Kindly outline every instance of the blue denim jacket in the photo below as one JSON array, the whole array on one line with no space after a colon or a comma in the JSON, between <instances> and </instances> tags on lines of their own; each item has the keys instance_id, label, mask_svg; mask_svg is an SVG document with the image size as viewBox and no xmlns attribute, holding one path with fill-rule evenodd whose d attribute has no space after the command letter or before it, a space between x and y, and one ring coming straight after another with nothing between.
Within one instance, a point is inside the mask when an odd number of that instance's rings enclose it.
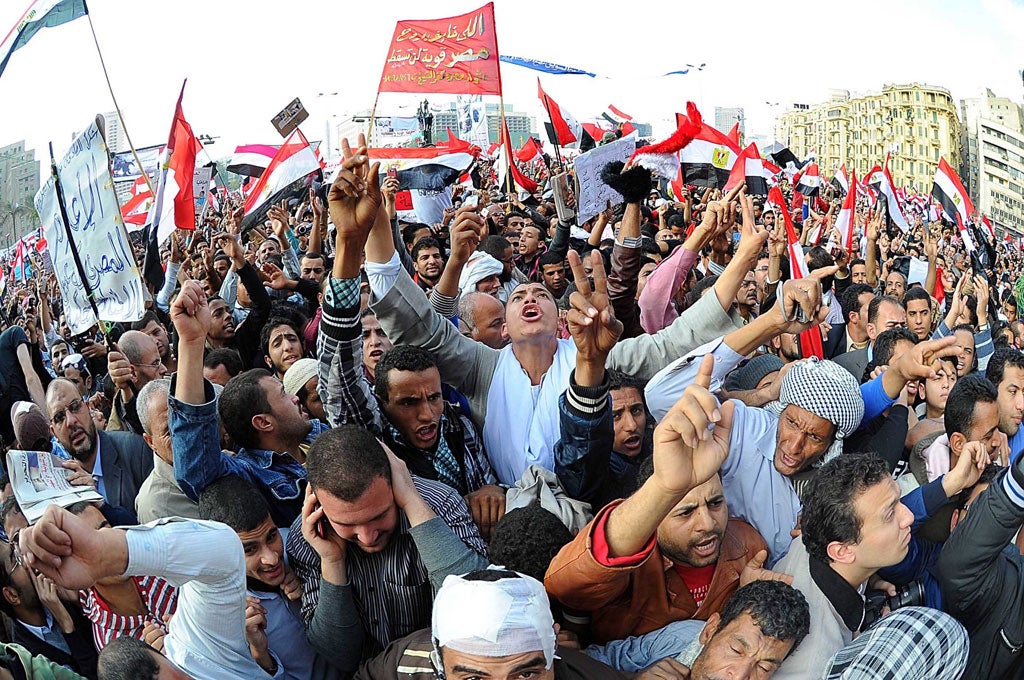
<instances>
[{"instance_id":1,"label":"blue denim jacket","mask_svg":"<svg viewBox=\"0 0 1024 680\"><path fill-rule=\"evenodd\" d=\"M306 474L305 467L289 455L266 450L241 448L235 457L221 451L218 420L213 388L209 381L204 381L206 403L199 405L185 404L174 397L177 376L173 376L169 397L169 428L171 433L175 478L180 488L190 499L197 501L202 491L219 478L228 475L239 476L256 486L267 499L273 521L278 526L289 526L301 512ZM313 428L306 439L307 445L329 426L318 420L312 420Z\"/></svg>"}]
</instances>

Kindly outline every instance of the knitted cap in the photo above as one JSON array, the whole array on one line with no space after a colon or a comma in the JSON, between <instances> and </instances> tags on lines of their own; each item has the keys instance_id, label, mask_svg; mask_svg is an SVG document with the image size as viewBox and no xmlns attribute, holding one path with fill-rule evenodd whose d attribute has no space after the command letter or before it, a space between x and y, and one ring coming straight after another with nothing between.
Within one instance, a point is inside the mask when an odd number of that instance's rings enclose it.
<instances>
[{"instance_id":1,"label":"knitted cap","mask_svg":"<svg viewBox=\"0 0 1024 680\"><path fill-rule=\"evenodd\" d=\"M310 379L317 375L318 363L316 359L308 358L303 358L298 360L287 369L283 380L285 392L290 395L297 395Z\"/></svg>"}]
</instances>

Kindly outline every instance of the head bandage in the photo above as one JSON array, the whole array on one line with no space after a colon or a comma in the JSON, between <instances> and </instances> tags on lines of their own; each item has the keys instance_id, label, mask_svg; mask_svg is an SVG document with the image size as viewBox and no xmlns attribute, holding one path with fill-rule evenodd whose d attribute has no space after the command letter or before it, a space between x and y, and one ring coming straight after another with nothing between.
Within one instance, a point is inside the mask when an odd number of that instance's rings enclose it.
<instances>
[{"instance_id":1,"label":"head bandage","mask_svg":"<svg viewBox=\"0 0 1024 680\"><path fill-rule=\"evenodd\" d=\"M824 464L842 453L843 440L857 430L864 415L864 404L858 383L850 373L834 362L812 358L795 363L785 376L781 385L779 401L770 409L778 415L788 405L793 404L834 424L836 428L833 442L819 463Z\"/></svg>"},{"instance_id":2,"label":"head bandage","mask_svg":"<svg viewBox=\"0 0 1024 680\"><path fill-rule=\"evenodd\" d=\"M553 620L547 595L542 584L533 578L523 575L518 578L504 578L497 581L467 581L462 576L449 575L435 597L432 618L432 635L436 649L444 647L462 653L488 657L502 657L538 651L544 652L546 669L552 667L556 644Z\"/></svg>"},{"instance_id":3,"label":"head bandage","mask_svg":"<svg viewBox=\"0 0 1024 680\"><path fill-rule=\"evenodd\" d=\"M475 285L487 277L494 275L500 275L503 271L503 264L488 253L481 251L476 251L469 258L460 276L459 285L460 293L465 294L476 291Z\"/></svg>"}]
</instances>

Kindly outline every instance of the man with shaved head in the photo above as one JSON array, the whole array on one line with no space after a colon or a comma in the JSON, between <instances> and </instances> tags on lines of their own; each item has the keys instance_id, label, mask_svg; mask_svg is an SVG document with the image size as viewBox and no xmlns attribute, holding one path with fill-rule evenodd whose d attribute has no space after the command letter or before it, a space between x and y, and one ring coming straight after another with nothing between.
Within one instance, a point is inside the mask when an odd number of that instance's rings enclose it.
<instances>
[{"instance_id":1,"label":"man with shaved head","mask_svg":"<svg viewBox=\"0 0 1024 680\"><path fill-rule=\"evenodd\" d=\"M119 351L113 351L108 354L108 374L118 389L114 399L113 409L106 430L111 431L126 431L141 435L143 430L136 408L136 398L140 390L151 381L164 377L167 373L167 369L163 362L160 345L154 337L141 331L131 330L123 334L118 343Z\"/></svg>"},{"instance_id":2,"label":"man with shaved head","mask_svg":"<svg viewBox=\"0 0 1024 680\"><path fill-rule=\"evenodd\" d=\"M76 386L65 378L58 378L51 382L46 392L46 404L52 433L57 442L53 452L60 457L79 462L75 467L94 478L97 490L110 505L115 505L134 512L136 496L140 487L153 468L152 452L141 436L127 432L106 432L95 427L88 405L83 400Z\"/></svg>"},{"instance_id":3,"label":"man with shaved head","mask_svg":"<svg viewBox=\"0 0 1024 680\"><path fill-rule=\"evenodd\" d=\"M459 317L465 324L468 329L466 336L494 349L500 349L506 345L509 340L505 325L505 312L504 305L497 299L490 294L478 292L470 292L462 295L459 302Z\"/></svg>"}]
</instances>

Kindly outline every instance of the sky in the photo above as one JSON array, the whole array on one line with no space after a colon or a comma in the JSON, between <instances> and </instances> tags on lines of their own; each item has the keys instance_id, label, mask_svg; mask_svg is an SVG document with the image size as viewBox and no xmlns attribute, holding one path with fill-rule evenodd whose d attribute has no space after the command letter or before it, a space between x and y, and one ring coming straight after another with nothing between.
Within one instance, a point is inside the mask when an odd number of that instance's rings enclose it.
<instances>
[{"instance_id":1,"label":"sky","mask_svg":"<svg viewBox=\"0 0 1024 680\"><path fill-rule=\"evenodd\" d=\"M1016 39L1024 22L1024 0L859 0L855 2L787 2L783 0L651 1L590 4L529 0L495 0L495 17L500 53L555 62L595 72L600 77L541 75L545 91L580 120L592 119L610 104L653 126L655 136L668 136L674 113L692 99L712 123L715 105L745 107L747 134L772 134L772 120L791 104L826 101L831 90L878 91L886 83L922 83L949 88L956 98L976 96L987 89L1021 101L1024 42ZM281 142L269 120L297 95L311 115L302 128L309 139L320 138L346 115L371 108L396 20L449 17L476 9L477 2L343 2L336 0L291 0L285 3L233 0L89 0L91 17L128 132L137 148L166 142L175 100L187 77L183 109L195 132L219 138L206 149L213 159L229 155L237 144ZM84 18L41 32L12 58L0 80L0 146L24 139L45 162L47 142L52 141L59 157L96 113L113 110L88 21ZM503 64L504 102L544 120L536 92L537 72ZM31 0L0 0L0 37L16 23ZM399 115L421 99L416 95L384 94L377 112ZM660 74L704 62L705 70L668 78ZM453 98L438 94L429 100L442 105Z\"/></svg>"}]
</instances>

